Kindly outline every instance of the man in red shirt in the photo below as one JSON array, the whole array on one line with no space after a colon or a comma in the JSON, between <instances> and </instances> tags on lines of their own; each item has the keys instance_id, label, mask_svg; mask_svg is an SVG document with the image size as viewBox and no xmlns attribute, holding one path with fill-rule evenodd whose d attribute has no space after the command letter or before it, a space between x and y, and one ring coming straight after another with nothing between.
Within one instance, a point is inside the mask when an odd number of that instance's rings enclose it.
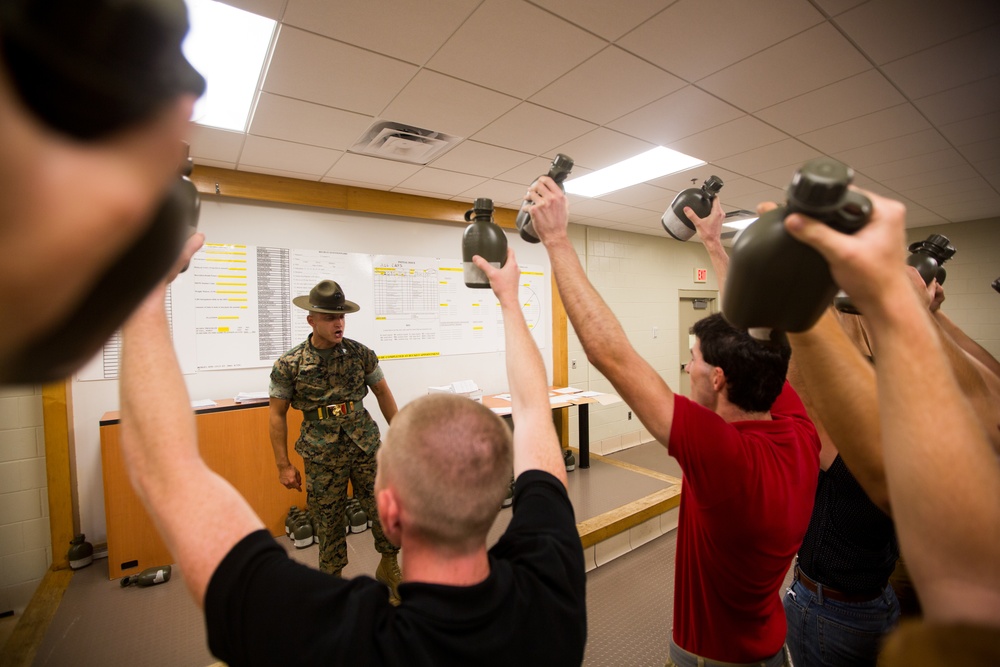
<instances>
[{"instance_id":1,"label":"man in red shirt","mask_svg":"<svg viewBox=\"0 0 1000 667\"><path fill-rule=\"evenodd\" d=\"M717 663L778 666L788 660L783 646L787 627L779 590L807 527L817 486L819 439L800 399L785 381L790 352L786 341L760 342L727 324L718 314L695 324L691 363L687 364L693 400L674 394L654 368L635 351L614 315L588 280L568 235L568 204L562 189L550 179L542 176L528 191L534 227L549 255L560 296L589 360L612 384L655 438L666 445L684 471L675 575L674 625L668 665L710 665Z\"/></svg>"}]
</instances>

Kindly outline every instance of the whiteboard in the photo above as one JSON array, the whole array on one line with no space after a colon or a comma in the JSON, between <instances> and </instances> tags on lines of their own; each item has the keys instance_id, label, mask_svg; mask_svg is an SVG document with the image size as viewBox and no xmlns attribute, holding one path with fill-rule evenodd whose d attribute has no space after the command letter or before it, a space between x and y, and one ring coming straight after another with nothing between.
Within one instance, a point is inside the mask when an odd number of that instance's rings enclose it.
<instances>
[{"instance_id":1,"label":"whiteboard","mask_svg":"<svg viewBox=\"0 0 1000 667\"><path fill-rule=\"evenodd\" d=\"M451 260L461 266L461 241L465 226L452 223L203 196L200 224L207 243L290 249L307 257L320 255L362 258L373 268L398 259L416 262ZM399 407L428 392L426 388L472 379L486 395L508 390L503 347L478 352L454 344L446 347L450 353L427 356L407 356L390 344L382 351L377 340L379 329L375 322L360 318L364 311L348 315L345 336L356 339L386 356L380 363ZM105 412L120 409L116 380L84 381L79 375L72 382L76 461L82 531L98 542L106 539L98 421ZM198 338L182 333L197 326L197 316L177 307L194 289L190 271L172 289L174 342L186 373L185 380L192 400L234 398L238 393L267 391L270 362L255 368L198 369ZM550 265L542 245L523 242L513 230L504 230L524 272L522 302L545 361L548 377L552 372ZM367 285L340 281L349 300L369 303L368 314L374 317L374 275L366 277ZM291 344L299 342L308 330L305 311L291 306L290 315L296 328ZM372 395L364 403L384 433L387 426ZM471 290L451 284L451 289L473 292L493 308L496 302L490 290ZM309 277L292 289L294 297L306 292L316 281ZM495 318L487 324L497 333L499 321Z\"/></svg>"}]
</instances>

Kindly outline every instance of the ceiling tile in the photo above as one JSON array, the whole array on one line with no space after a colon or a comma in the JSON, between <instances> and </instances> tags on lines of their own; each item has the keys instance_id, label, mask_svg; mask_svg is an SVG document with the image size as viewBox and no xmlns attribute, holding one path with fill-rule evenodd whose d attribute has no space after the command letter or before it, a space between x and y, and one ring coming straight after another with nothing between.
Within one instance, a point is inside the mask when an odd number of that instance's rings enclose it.
<instances>
[{"instance_id":1,"label":"ceiling tile","mask_svg":"<svg viewBox=\"0 0 1000 667\"><path fill-rule=\"evenodd\" d=\"M886 139L915 133L929 128L931 124L910 104L903 104L811 132L805 133L798 137L802 141L828 154L832 154L863 146Z\"/></svg>"},{"instance_id":2,"label":"ceiling tile","mask_svg":"<svg viewBox=\"0 0 1000 667\"><path fill-rule=\"evenodd\" d=\"M425 69L420 71L382 112L382 117L459 137L468 137L484 127L518 104L518 99L463 81Z\"/></svg>"},{"instance_id":3,"label":"ceiling tile","mask_svg":"<svg viewBox=\"0 0 1000 667\"><path fill-rule=\"evenodd\" d=\"M935 225L946 223L949 221L933 212L923 208L916 208L907 207L906 227L911 228Z\"/></svg>"},{"instance_id":4,"label":"ceiling tile","mask_svg":"<svg viewBox=\"0 0 1000 667\"><path fill-rule=\"evenodd\" d=\"M223 3L251 13L278 21L280 19L287 0L219 0Z\"/></svg>"},{"instance_id":5,"label":"ceiling tile","mask_svg":"<svg viewBox=\"0 0 1000 667\"><path fill-rule=\"evenodd\" d=\"M522 103L471 137L476 140L536 155L541 155L591 130L595 129L596 125L529 103Z\"/></svg>"},{"instance_id":6,"label":"ceiling tile","mask_svg":"<svg viewBox=\"0 0 1000 667\"><path fill-rule=\"evenodd\" d=\"M726 158L714 161L718 165L737 173L751 176L769 171L778 168L786 168L791 165L790 176L798 166L807 161L821 155L814 149L794 139L786 139L781 141L757 148Z\"/></svg>"},{"instance_id":7,"label":"ceiling tile","mask_svg":"<svg viewBox=\"0 0 1000 667\"><path fill-rule=\"evenodd\" d=\"M348 180L352 181L371 182L374 186L392 187L397 185L421 169L420 165L411 164L385 159L350 153L346 153L326 174L325 180L329 179L339 182Z\"/></svg>"},{"instance_id":8,"label":"ceiling tile","mask_svg":"<svg viewBox=\"0 0 1000 667\"><path fill-rule=\"evenodd\" d=\"M938 131L933 129L929 129L920 132L871 143L851 150L835 152L832 156L860 170L867 171L867 167L889 163L898 160L920 155L924 155L949 148L948 144Z\"/></svg>"},{"instance_id":9,"label":"ceiling tile","mask_svg":"<svg viewBox=\"0 0 1000 667\"><path fill-rule=\"evenodd\" d=\"M517 184L499 180L491 179L477 185L464 192L460 193L459 197L472 201L477 198L484 197L492 199L496 205L512 208L519 208L527 189L524 184Z\"/></svg>"},{"instance_id":10,"label":"ceiling tile","mask_svg":"<svg viewBox=\"0 0 1000 667\"><path fill-rule=\"evenodd\" d=\"M882 74L875 70L870 70L759 111L754 115L793 135L797 135L899 105L906 100Z\"/></svg>"},{"instance_id":11,"label":"ceiling tile","mask_svg":"<svg viewBox=\"0 0 1000 667\"><path fill-rule=\"evenodd\" d=\"M819 6L824 11L829 15L834 17L858 5L871 0L814 0L815 4Z\"/></svg>"},{"instance_id":12,"label":"ceiling tile","mask_svg":"<svg viewBox=\"0 0 1000 667\"><path fill-rule=\"evenodd\" d=\"M430 68L523 99L528 97L604 47L604 41L545 11L520 0L486 0L461 27L444 44L426 64Z\"/></svg>"},{"instance_id":13,"label":"ceiling tile","mask_svg":"<svg viewBox=\"0 0 1000 667\"><path fill-rule=\"evenodd\" d=\"M558 153L562 153L574 159L574 164L594 170L603 168L652 149L656 145L604 128L598 128L551 150Z\"/></svg>"},{"instance_id":14,"label":"ceiling tile","mask_svg":"<svg viewBox=\"0 0 1000 667\"><path fill-rule=\"evenodd\" d=\"M784 199L784 194L794 175L802 163L794 163L759 172L754 174L754 178L770 185L782 193L781 199Z\"/></svg>"},{"instance_id":15,"label":"ceiling tile","mask_svg":"<svg viewBox=\"0 0 1000 667\"><path fill-rule=\"evenodd\" d=\"M823 21L823 16L807 2L800 0L769 0L767 11L762 11L759 3L710 0L681 0L643 24L617 42L622 47L691 83L751 56Z\"/></svg>"},{"instance_id":16,"label":"ceiling tile","mask_svg":"<svg viewBox=\"0 0 1000 667\"><path fill-rule=\"evenodd\" d=\"M470 140L465 140L432 163L435 168L461 172L479 176L492 178L532 159L532 155Z\"/></svg>"},{"instance_id":17,"label":"ceiling tile","mask_svg":"<svg viewBox=\"0 0 1000 667\"><path fill-rule=\"evenodd\" d=\"M755 148L781 141L788 137L784 133L750 116L744 116L669 144L670 148L708 162L715 162L720 158L737 154Z\"/></svg>"},{"instance_id":18,"label":"ceiling tile","mask_svg":"<svg viewBox=\"0 0 1000 667\"><path fill-rule=\"evenodd\" d=\"M882 69L910 99L917 99L1000 74L1000 23L973 33L887 64Z\"/></svg>"},{"instance_id":19,"label":"ceiling tile","mask_svg":"<svg viewBox=\"0 0 1000 667\"><path fill-rule=\"evenodd\" d=\"M967 119L946 125L941 126L940 130L945 137L955 145L959 147L983 141L995 139L1000 136L1000 110L981 116Z\"/></svg>"},{"instance_id":20,"label":"ceiling tile","mask_svg":"<svg viewBox=\"0 0 1000 667\"><path fill-rule=\"evenodd\" d=\"M641 183L603 195L600 199L632 207L640 207L651 202L661 202L665 197L671 200L676 194L671 191L645 183Z\"/></svg>"},{"instance_id":21,"label":"ceiling tile","mask_svg":"<svg viewBox=\"0 0 1000 667\"><path fill-rule=\"evenodd\" d=\"M271 62L264 82L263 91L369 115L378 116L382 110L417 72L416 66L287 26L281 29Z\"/></svg>"},{"instance_id":22,"label":"ceiling tile","mask_svg":"<svg viewBox=\"0 0 1000 667\"><path fill-rule=\"evenodd\" d=\"M208 127L196 124L191 124L190 153L197 163L201 163L201 158L225 162L237 162L244 142L245 136L242 132L238 132Z\"/></svg>"},{"instance_id":23,"label":"ceiling tile","mask_svg":"<svg viewBox=\"0 0 1000 667\"><path fill-rule=\"evenodd\" d=\"M623 208L623 205L599 199L594 198L590 199L584 199L581 201L571 203L571 210L586 217L598 217Z\"/></svg>"},{"instance_id":24,"label":"ceiling tile","mask_svg":"<svg viewBox=\"0 0 1000 667\"><path fill-rule=\"evenodd\" d=\"M971 179L978 176L969 165L959 165L954 167L948 167L901 177L883 179L883 183L887 186L909 196L913 196L919 202L919 197L913 192L917 189L939 184Z\"/></svg>"},{"instance_id":25,"label":"ceiling tile","mask_svg":"<svg viewBox=\"0 0 1000 667\"><path fill-rule=\"evenodd\" d=\"M538 157L530 160L519 166L498 175L497 179L509 182L522 184L522 195L526 192L531 183L541 175L546 174L550 168L551 158ZM574 166L574 171L570 178L578 177L582 174L580 169Z\"/></svg>"},{"instance_id":26,"label":"ceiling tile","mask_svg":"<svg viewBox=\"0 0 1000 667\"><path fill-rule=\"evenodd\" d=\"M343 153L339 151L296 143L248 135L239 162L240 169L255 167L314 175L323 176Z\"/></svg>"},{"instance_id":27,"label":"ceiling tile","mask_svg":"<svg viewBox=\"0 0 1000 667\"><path fill-rule=\"evenodd\" d=\"M1000 110L1000 76L993 76L915 100L914 105L922 111L930 121L939 124L951 123Z\"/></svg>"},{"instance_id":28,"label":"ceiling tile","mask_svg":"<svg viewBox=\"0 0 1000 667\"><path fill-rule=\"evenodd\" d=\"M953 148L947 148L943 150L917 155L864 167L863 172L868 176L882 182L928 172L949 168L966 168L969 162Z\"/></svg>"},{"instance_id":29,"label":"ceiling tile","mask_svg":"<svg viewBox=\"0 0 1000 667\"><path fill-rule=\"evenodd\" d=\"M262 92L249 129L250 134L302 143L309 143L321 147L345 150L352 146L373 121L373 117Z\"/></svg>"},{"instance_id":30,"label":"ceiling tile","mask_svg":"<svg viewBox=\"0 0 1000 667\"><path fill-rule=\"evenodd\" d=\"M639 25L661 10L667 2L663 0L630 0L626 2L611 3L606 0L530 0L536 5L540 6L573 23L608 40L612 41Z\"/></svg>"},{"instance_id":31,"label":"ceiling tile","mask_svg":"<svg viewBox=\"0 0 1000 667\"><path fill-rule=\"evenodd\" d=\"M993 23L998 20L996 0L953 0L945 3L935 0L875 0L863 4L837 17L836 22L851 38L855 43L879 65L887 63L977 30L993 17Z\"/></svg>"},{"instance_id":32,"label":"ceiling tile","mask_svg":"<svg viewBox=\"0 0 1000 667\"><path fill-rule=\"evenodd\" d=\"M724 185L718 196L722 199L724 205L728 203L731 198L743 196L773 189L773 187L755 179L747 177L731 176L723 178ZM740 206L736 208L744 208Z\"/></svg>"},{"instance_id":33,"label":"ceiling tile","mask_svg":"<svg viewBox=\"0 0 1000 667\"><path fill-rule=\"evenodd\" d=\"M436 0L430 3L423 0L366 0L362 2L332 2L328 0L289 0L284 16L285 23L316 33L413 63L422 64L457 30L479 4L479 0Z\"/></svg>"},{"instance_id":34,"label":"ceiling tile","mask_svg":"<svg viewBox=\"0 0 1000 667\"><path fill-rule=\"evenodd\" d=\"M672 191L676 193L687 188L700 185L712 175L718 176L725 183L734 178L738 178L737 174L724 169L715 164L708 164L650 180L649 184Z\"/></svg>"},{"instance_id":35,"label":"ceiling tile","mask_svg":"<svg viewBox=\"0 0 1000 667\"><path fill-rule=\"evenodd\" d=\"M659 222L661 216L648 210L627 206L622 206L624 207L598 217L601 219L622 223L638 225L653 223L663 224Z\"/></svg>"},{"instance_id":36,"label":"ceiling tile","mask_svg":"<svg viewBox=\"0 0 1000 667\"><path fill-rule=\"evenodd\" d=\"M790 172L784 180L775 185L765 185L765 189L759 190L755 192L732 196L728 196L724 201L731 206L751 211L755 211L758 204L765 202L783 203L786 199L786 188L790 179Z\"/></svg>"},{"instance_id":37,"label":"ceiling tile","mask_svg":"<svg viewBox=\"0 0 1000 667\"><path fill-rule=\"evenodd\" d=\"M735 119L745 114L737 109L715 97L693 86L686 87L607 124L611 128L640 139L664 146L688 136Z\"/></svg>"},{"instance_id":38,"label":"ceiling tile","mask_svg":"<svg viewBox=\"0 0 1000 667\"><path fill-rule=\"evenodd\" d=\"M424 167L420 171L401 182L397 189L406 189L432 192L449 196L454 196L464 192L488 180L481 177L428 167Z\"/></svg>"},{"instance_id":39,"label":"ceiling tile","mask_svg":"<svg viewBox=\"0 0 1000 667\"><path fill-rule=\"evenodd\" d=\"M633 110L677 90L685 85L682 80L614 46L609 46L531 97L532 102L599 124L604 124Z\"/></svg>"},{"instance_id":40,"label":"ceiling tile","mask_svg":"<svg viewBox=\"0 0 1000 667\"><path fill-rule=\"evenodd\" d=\"M977 163L995 159L1000 157L1000 139L995 139L984 140L959 147L959 151L968 159L973 163Z\"/></svg>"},{"instance_id":41,"label":"ceiling tile","mask_svg":"<svg viewBox=\"0 0 1000 667\"><path fill-rule=\"evenodd\" d=\"M765 50L700 81L699 86L748 112L762 109L871 69L871 65L843 36L827 23L823 23Z\"/></svg>"}]
</instances>

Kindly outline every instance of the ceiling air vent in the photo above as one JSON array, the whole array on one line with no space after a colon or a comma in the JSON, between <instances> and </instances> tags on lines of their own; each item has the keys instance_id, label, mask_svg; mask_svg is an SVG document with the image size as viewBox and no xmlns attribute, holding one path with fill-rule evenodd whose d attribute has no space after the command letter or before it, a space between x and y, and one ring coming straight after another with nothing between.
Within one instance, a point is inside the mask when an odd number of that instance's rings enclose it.
<instances>
[{"instance_id":1,"label":"ceiling air vent","mask_svg":"<svg viewBox=\"0 0 1000 667\"><path fill-rule=\"evenodd\" d=\"M376 121L349 150L356 153L404 162L423 165L449 150L459 142L461 138L404 124L388 121Z\"/></svg>"}]
</instances>

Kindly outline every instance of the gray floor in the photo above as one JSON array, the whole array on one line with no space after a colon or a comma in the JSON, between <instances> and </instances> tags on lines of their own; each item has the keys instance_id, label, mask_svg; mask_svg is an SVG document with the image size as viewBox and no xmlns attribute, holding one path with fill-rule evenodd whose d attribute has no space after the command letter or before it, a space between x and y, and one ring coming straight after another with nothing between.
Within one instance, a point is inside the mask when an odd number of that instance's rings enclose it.
<instances>
[{"instance_id":1,"label":"gray floor","mask_svg":"<svg viewBox=\"0 0 1000 667\"><path fill-rule=\"evenodd\" d=\"M170 665L205 667L216 662L207 650L202 615L188 597L181 570L175 566L171 582L148 588L121 588L118 581L108 581L106 560L98 560L90 567L76 572L37 654L34 665L87 667L125 664L136 667ZM585 662L586 666L663 665L672 614L674 537L668 534L588 574L589 640ZM591 468L569 472L569 493L579 521L590 518L668 486L665 482L594 459ZM378 560L369 531L348 537L349 560L344 576L373 573ZM679 476L678 472L662 447L653 442L611 457ZM317 546L298 551L282 538L294 558L316 567ZM510 509L501 510L489 537L492 544L509 523Z\"/></svg>"}]
</instances>

